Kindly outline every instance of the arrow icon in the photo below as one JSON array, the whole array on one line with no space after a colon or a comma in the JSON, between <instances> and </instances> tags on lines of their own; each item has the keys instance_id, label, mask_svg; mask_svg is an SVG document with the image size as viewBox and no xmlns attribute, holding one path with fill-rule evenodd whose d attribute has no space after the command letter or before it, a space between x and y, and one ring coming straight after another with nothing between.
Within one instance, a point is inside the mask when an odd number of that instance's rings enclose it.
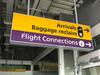
<instances>
[{"instance_id":1,"label":"arrow icon","mask_svg":"<svg viewBox=\"0 0 100 75\"><path fill-rule=\"evenodd\" d=\"M89 31L88 27L87 29L85 29L83 30L89 32Z\"/></svg>"},{"instance_id":2,"label":"arrow icon","mask_svg":"<svg viewBox=\"0 0 100 75\"><path fill-rule=\"evenodd\" d=\"M92 46L90 42L86 43L87 46L91 47Z\"/></svg>"}]
</instances>

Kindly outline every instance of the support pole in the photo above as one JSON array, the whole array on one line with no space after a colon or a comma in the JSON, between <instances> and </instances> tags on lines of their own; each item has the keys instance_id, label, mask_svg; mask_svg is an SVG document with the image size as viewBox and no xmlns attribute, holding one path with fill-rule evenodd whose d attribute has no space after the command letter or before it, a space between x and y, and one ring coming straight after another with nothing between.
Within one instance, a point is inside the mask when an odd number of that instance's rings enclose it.
<instances>
[{"instance_id":1,"label":"support pole","mask_svg":"<svg viewBox=\"0 0 100 75\"><path fill-rule=\"evenodd\" d=\"M82 75L82 68L83 67L79 66L79 75Z\"/></svg>"},{"instance_id":2,"label":"support pole","mask_svg":"<svg viewBox=\"0 0 100 75\"><path fill-rule=\"evenodd\" d=\"M76 0L74 0L74 6L75 16L75 20L77 24L78 22L78 18L77 9Z\"/></svg>"},{"instance_id":3,"label":"support pole","mask_svg":"<svg viewBox=\"0 0 100 75\"><path fill-rule=\"evenodd\" d=\"M27 15L31 14L30 13L30 0L28 0L27 7Z\"/></svg>"},{"instance_id":4,"label":"support pole","mask_svg":"<svg viewBox=\"0 0 100 75\"><path fill-rule=\"evenodd\" d=\"M59 70L59 75L65 75L65 71L64 64L64 50L61 46L58 51L58 70L59 68L58 72Z\"/></svg>"},{"instance_id":5,"label":"support pole","mask_svg":"<svg viewBox=\"0 0 100 75\"><path fill-rule=\"evenodd\" d=\"M75 75L78 75L78 67L77 63L78 51L77 50L73 50L74 59L74 63L75 71Z\"/></svg>"},{"instance_id":6,"label":"support pole","mask_svg":"<svg viewBox=\"0 0 100 75\"><path fill-rule=\"evenodd\" d=\"M78 75L78 65L77 64L78 52L77 50L73 50L74 60L75 71L75 75ZM75 17L75 21L78 25L78 16L77 9L76 0L74 0L74 5Z\"/></svg>"},{"instance_id":7,"label":"support pole","mask_svg":"<svg viewBox=\"0 0 100 75\"><path fill-rule=\"evenodd\" d=\"M34 75L34 66L32 62L31 67L31 75Z\"/></svg>"}]
</instances>

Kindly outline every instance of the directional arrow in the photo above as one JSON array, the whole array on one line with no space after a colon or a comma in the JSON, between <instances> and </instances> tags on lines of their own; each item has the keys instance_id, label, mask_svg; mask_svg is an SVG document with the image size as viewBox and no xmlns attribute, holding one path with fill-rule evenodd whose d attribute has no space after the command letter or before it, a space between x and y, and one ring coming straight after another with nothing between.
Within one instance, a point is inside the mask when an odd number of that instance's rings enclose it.
<instances>
[{"instance_id":1,"label":"directional arrow","mask_svg":"<svg viewBox=\"0 0 100 75\"><path fill-rule=\"evenodd\" d=\"M86 43L87 46L91 47L92 46L90 42Z\"/></svg>"},{"instance_id":2,"label":"directional arrow","mask_svg":"<svg viewBox=\"0 0 100 75\"><path fill-rule=\"evenodd\" d=\"M83 30L89 32L89 31L88 27L87 29L85 29Z\"/></svg>"}]
</instances>

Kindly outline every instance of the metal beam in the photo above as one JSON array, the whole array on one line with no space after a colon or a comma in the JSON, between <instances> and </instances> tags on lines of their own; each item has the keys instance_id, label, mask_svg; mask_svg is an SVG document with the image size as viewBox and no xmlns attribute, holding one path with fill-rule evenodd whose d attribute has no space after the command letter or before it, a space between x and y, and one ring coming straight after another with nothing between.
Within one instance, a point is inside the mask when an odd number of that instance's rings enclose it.
<instances>
[{"instance_id":1,"label":"metal beam","mask_svg":"<svg viewBox=\"0 0 100 75\"><path fill-rule=\"evenodd\" d=\"M37 9L38 5L40 1L41 0L35 0L32 8L33 8ZM33 11L32 9L30 14L33 15L35 13L34 9Z\"/></svg>"},{"instance_id":2,"label":"metal beam","mask_svg":"<svg viewBox=\"0 0 100 75\"><path fill-rule=\"evenodd\" d=\"M7 6L7 12L5 13L7 13L6 17L6 21L11 22L12 18L13 7L14 1L15 0L6 0Z\"/></svg>"},{"instance_id":3,"label":"metal beam","mask_svg":"<svg viewBox=\"0 0 100 75\"><path fill-rule=\"evenodd\" d=\"M5 46L9 46L11 44L7 43L4 43Z\"/></svg>"},{"instance_id":4,"label":"metal beam","mask_svg":"<svg viewBox=\"0 0 100 75\"><path fill-rule=\"evenodd\" d=\"M21 64L22 62L21 60L7 60L7 64ZM23 60L23 65L31 65L32 63L32 61L24 61ZM6 60L2 59L0 59L0 64L6 64Z\"/></svg>"},{"instance_id":5,"label":"metal beam","mask_svg":"<svg viewBox=\"0 0 100 75\"><path fill-rule=\"evenodd\" d=\"M96 25L92 27L91 32L92 30L92 36L93 38L99 35L100 35L100 23L96 24Z\"/></svg>"},{"instance_id":6,"label":"metal beam","mask_svg":"<svg viewBox=\"0 0 100 75\"><path fill-rule=\"evenodd\" d=\"M89 62L91 58L92 59L97 57L100 58L100 49L98 50L97 50L88 54L82 56L77 59L77 63L79 64L83 62Z\"/></svg>"},{"instance_id":7,"label":"metal beam","mask_svg":"<svg viewBox=\"0 0 100 75\"><path fill-rule=\"evenodd\" d=\"M10 34L4 34L5 37L10 37Z\"/></svg>"},{"instance_id":8,"label":"metal beam","mask_svg":"<svg viewBox=\"0 0 100 75\"><path fill-rule=\"evenodd\" d=\"M52 6L64 9L69 10L73 10L71 6L68 6L56 3L52 3L51 6Z\"/></svg>"},{"instance_id":9,"label":"metal beam","mask_svg":"<svg viewBox=\"0 0 100 75\"><path fill-rule=\"evenodd\" d=\"M62 9L54 7L51 6L48 12L49 13L53 13L57 14L64 13L71 15L73 15L73 11L69 10Z\"/></svg>"},{"instance_id":10,"label":"metal beam","mask_svg":"<svg viewBox=\"0 0 100 75\"><path fill-rule=\"evenodd\" d=\"M91 63L80 67L82 67L82 69L90 68L93 67L100 66L100 62L95 62L97 63Z\"/></svg>"},{"instance_id":11,"label":"metal beam","mask_svg":"<svg viewBox=\"0 0 100 75\"><path fill-rule=\"evenodd\" d=\"M54 50L56 48L48 48L46 49L35 58L34 57L33 64L33 65L43 58L44 57Z\"/></svg>"},{"instance_id":12,"label":"metal beam","mask_svg":"<svg viewBox=\"0 0 100 75\"><path fill-rule=\"evenodd\" d=\"M63 0L65 1L72 2L73 4L73 0ZM79 0L75 0L77 1Z\"/></svg>"},{"instance_id":13,"label":"metal beam","mask_svg":"<svg viewBox=\"0 0 100 75\"><path fill-rule=\"evenodd\" d=\"M74 5L73 2L71 2L63 0L53 0L54 3L57 3L68 6L73 6Z\"/></svg>"},{"instance_id":14,"label":"metal beam","mask_svg":"<svg viewBox=\"0 0 100 75\"><path fill-rule=\"evenodd\" d=\"M43 12L47 12L47 11L49 7L52 2L52 0L41 0L39 5L37 9L41 9ZM45 4L44 5L44 3L45 3Z\"/></svg>"},{"instance_id":15,"label":"metal beam","mask_svg":"<svg viewBox=\"0 0 100 75\"><path fill-rule=\"evenodd\" d=\"M48 12L53 2L53 0L51 0L51 2L47 10L47 12Z\"/></svg>"},{"instance_id":16,"label":"metal beam","mask_svg":"<svg viewBox=\"0 0 100 75\"><path fill-rule=\"evenodd\" d=\"M4 24L6 24L11 26L13 24L11 22L7 21L4 20Z\"/></svg>"}]
</instances>

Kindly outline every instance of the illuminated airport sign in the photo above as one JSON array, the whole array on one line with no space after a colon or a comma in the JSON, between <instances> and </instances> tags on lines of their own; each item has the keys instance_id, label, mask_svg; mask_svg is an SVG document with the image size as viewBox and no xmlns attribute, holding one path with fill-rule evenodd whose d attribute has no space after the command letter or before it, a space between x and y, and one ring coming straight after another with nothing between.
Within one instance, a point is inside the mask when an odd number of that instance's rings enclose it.
<instances>
[{"instance_id":1,"label":"illuminated airport sign","mask_svg":"<svg viewBox=\"0 0 100 75\"><path fill-rule=\"evenodd\" d=\"M26 72L27 70L27 66L23 65L17 65L13 64L15 65L9 64L0 64L0 72Z\"/></svg>"},{"instance_id":2,"label":"illuminated airport sign","mask_svg":"<svg viewBox=\"0 0 100 75\"><path fill-rule=\"evenodd\" d=\"M12 28L11 32L10 41L11 45L12 43L15 44L19 44L19 43L23 45L24 44L28 45L32 45L36 44L37 45L50 46L54 46L58 47L58 46L73 48L78 48L91 50L92 48L93 50L92 39L91 33L90 26L85 25L77 24L74 23L61 21L49 19L40 17L32 16L16 13L14 13L13 16Z\"/></svg>"}]
</instances>

